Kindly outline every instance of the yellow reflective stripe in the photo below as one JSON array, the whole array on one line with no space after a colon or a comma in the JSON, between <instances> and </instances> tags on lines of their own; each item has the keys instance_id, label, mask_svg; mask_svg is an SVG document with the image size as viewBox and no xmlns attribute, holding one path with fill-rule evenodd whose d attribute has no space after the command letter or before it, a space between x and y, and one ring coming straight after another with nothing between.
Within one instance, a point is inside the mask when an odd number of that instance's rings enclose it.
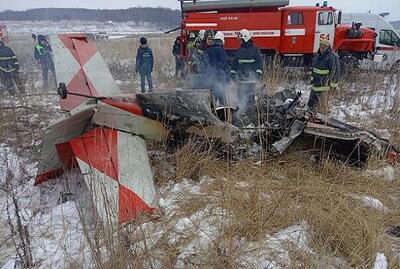
<instances>
[{"instance_id":1,"label":"yellow reflective stripe","mask_svg":"<svg viewBox=\"0 0 400 269\"><path fill-rule=\"evenodd\" d=\"M254 63L255 61L255 59L239 59L239 61L238 59L239 63Z\"/></svg>"},{"instance_id":2,"label":"yellow reflective stripe","mask_svg":"<svg viewBox=\"0 0 400 269\"><path fill-rule=\"evenodd\" d=\"M7 73L12 72L16 70L15 68L9 69L7 69L0 67L0 70L6 72Z\"/></svg>"},{"instance_id":3,"label":"yellow reflective stripe","mask_svg":"<svg viewBox=\"0 0 400 269\"><path fill-rule=\"evenodd\" d=\"M317 87L313 86L313 90L316 91L320 92L327 91L330 89L330 86Z\"/></svg>"},{"instance_id":4,"label":"yellow reflective stripe","mask_svg":"<svg viewBox=\"0 0 400 269\"><path fill-rule=\"evenodd\" d=\"M264 73L261 71L263 70L258 69L255 71L260 74Z\"/></svg>"},{"instance_id":5,"label":"yellow reflective stripe","mask_svg":"<svg viewBox=\"0 0 400 269\"><path fill-rule=\"evenodd\" d=\"M337 88L338 84L337 82L330 82L330 87L335 88Z\"/></svg>"},{"instance_id":6,"label":"yellow reflective stripe","mask_svg":"<svg viewBox=\"0 0 400 269\"><path fill-rule=\"evenodd\" d=\"M314 79L312 75L310 78L310 81L314 81L312 80Z\"/></svg>"},{"instance_id":7,"label":"yellow reflective stripe","mask_svg":"<svg viewBox=\"0 0 400 269\"><path fill-rule=\"evenodd\" d=\"M324 70L316 68L313 68L313 72L320 75L326 75L330 73L330 71L328 70Z\"/></svg>"},{"instance_id":8,"label":"yellow reflective stripe","mask_svg":"<svg viewBox=\"0 0 400 269\"><path fill-rule=\"evenodd\" d=\"M5 60L16 59L16 56L13 56L9 57L0 57L0 60Z\"/></svg>"}]
</instances>

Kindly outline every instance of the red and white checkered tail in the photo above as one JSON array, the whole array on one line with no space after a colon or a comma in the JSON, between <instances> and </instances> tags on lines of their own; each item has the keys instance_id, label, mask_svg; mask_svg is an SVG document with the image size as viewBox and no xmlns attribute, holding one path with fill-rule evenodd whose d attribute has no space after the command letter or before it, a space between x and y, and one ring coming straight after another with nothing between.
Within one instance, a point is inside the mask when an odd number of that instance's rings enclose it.
<instances>
[{"instance_id":1,"label":"red and white checkered tail","mask_svg":"<svg viewBox=\"0 0 400 269\"><path fill-rule=\"evenodd\" d=\"M107 97L120 95L121 93L103 59L94 43L88 39L84 34L61 34L50 37L50 42L53 52L57 84L61 83L65 83L69 92L83 94L93 96L100 96ZM60 101L61 109L69 111L85 101L86 98L72 95L68 95L66 99Z\"/></svg>"},{"instance_id":2,"label":"red and white checkered tail","mask_svg":"<svg viewBox=\"0 0 400 269\"><path fill-rule=\"evenodd\" d=\"M138 213L152 213L156 206L156 199L154 182L146 147L144 140L140 137L136 135L107 128L96 128L72 140L70 144L79 166L83 174L88 187L92 191L94 204L95 203L98 214L104 222L120 223L124 223L135 219Z\"/></svg>"}]
</instances>

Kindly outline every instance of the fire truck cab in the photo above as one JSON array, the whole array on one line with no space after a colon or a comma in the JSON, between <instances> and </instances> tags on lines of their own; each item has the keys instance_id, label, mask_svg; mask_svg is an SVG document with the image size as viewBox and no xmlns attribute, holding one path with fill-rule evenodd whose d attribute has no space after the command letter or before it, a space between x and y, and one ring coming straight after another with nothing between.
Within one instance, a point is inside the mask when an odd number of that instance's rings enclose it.
<instances>
[{"instance_id":1,"label":"fire truck cab","mask_svg":"<svg viewBox=\"0 0 400 269\"><path fill-rule=\"evenodd\" d=\"M286 60L307 64L311 62L311 57L318 51L320 38L328 39L334 50L344 55L353 54L358 58L364 58L366 54L374 52L374 33L368 29L362 29L350 26L340 26L341 13L332 7L326 5L306 7L300 6L286 6L290 1L253 0L249 1L234 1L235 5L229 5L232 1L186 1L182 2L183 19L181 28L183 37L192 32L197 32L202 29L210 29L224 33L225 37L225 49L229 52L233 52L240 47L240 42L237 36L238 31L245 28L251 32L253 41L260 49L263 54L269 56L279 55ZM226 2L225 6L219 2Z\"/></svg>"}]
</instances>

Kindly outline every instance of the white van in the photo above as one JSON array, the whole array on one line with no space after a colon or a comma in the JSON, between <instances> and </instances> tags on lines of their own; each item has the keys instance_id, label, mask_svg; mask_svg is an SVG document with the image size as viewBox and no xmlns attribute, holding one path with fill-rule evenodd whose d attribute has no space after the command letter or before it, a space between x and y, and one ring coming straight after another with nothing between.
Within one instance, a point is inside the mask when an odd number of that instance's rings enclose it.
<instances>
[{"instance_id":1,"label":"white van","mask_svg":"<svg viewBox=\"0 0 400 269\"><path fill-rule=\"evenodd\" d=\"M379 69L384 69L386 70L391 69L400 70L400 35L387 20L383 17L377 14L367 13L342 13L341 24L353 24L351 23L356 22L362 23L362 26L368 28L372 29L376 32L377 36L376 41L376 54L374 57L374 61Z\"/></svg>"}]
</instances>

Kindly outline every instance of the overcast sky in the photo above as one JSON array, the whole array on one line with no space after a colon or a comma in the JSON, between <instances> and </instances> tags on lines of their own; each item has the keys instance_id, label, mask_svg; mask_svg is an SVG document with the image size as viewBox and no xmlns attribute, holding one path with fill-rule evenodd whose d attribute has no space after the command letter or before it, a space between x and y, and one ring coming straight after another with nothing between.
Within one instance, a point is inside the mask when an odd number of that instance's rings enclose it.
<instances>
[{"instance_id":1,"label":"overcast sky","mask_svg":"<svg viewBox=\"0 0 400 269\"><path fill-rule=\"evenodd\" d=\"M180 7L178 0L10 0L0 0L0 11L8 9L17 10L23 10L31 8L46 7L79 7L88 8L111 9L135 7L139 6L154 7L161 6L175 9L179 9ZM337 8L350 12L368 12L370 9L372 13L390 12L389 20L400 20L400 0L332 0L327 2L328 4ZM314 5L317 0L290 0L290 5Z\"/></svg>"}]
</instances>

